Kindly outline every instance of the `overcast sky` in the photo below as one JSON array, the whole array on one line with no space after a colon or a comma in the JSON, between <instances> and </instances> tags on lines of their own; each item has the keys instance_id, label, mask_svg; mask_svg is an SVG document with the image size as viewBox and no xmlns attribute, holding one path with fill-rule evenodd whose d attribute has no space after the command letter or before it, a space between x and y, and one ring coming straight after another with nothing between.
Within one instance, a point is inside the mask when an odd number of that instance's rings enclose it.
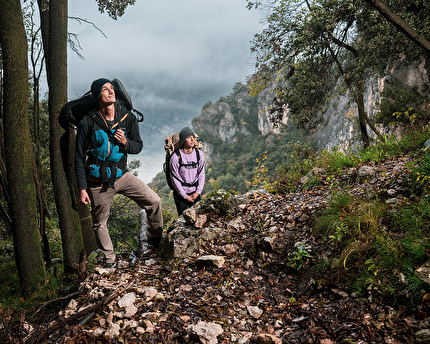
<instances>
[{"instance_id":1,"label":"overcast sky","mask_svg":"<svg viewBox=\"0 0 430 344\"><path fill-rule=\"evenodd\" d=\"M254 69L254 60L250 50L250 43L254 34L261 30L262 12L246 10L246 0L137 0L135 5L128 8L123 16L116 21L99 12L95 0L69 0L69 17L78 17L92 22L103 34L92 25L69 20L69 32L77 34L82 50L83 60L69 49L68 65L69 99L74 99L89 90L91 82L100 77L119 78L132 96L133 106L145 114L143 125L146 129L151 128L149 132L157 135L155 141L164 142L164 136L171 131L177 131L186 125L191 126L191 119L199 115L203 105L209 101L213 102L230 93L235 83L244 82ZM138 157L143 165L138 176L148 183L161 169L164 152L161 145L160 151L155 152L153 147L144 149ZM153 127L155 117L166 118L164 126ZM155 139L150 135L144 135L145 147L151 147L150 141ZM129 159L137 158L130 155Z\"/></svg>"}]
</instances>

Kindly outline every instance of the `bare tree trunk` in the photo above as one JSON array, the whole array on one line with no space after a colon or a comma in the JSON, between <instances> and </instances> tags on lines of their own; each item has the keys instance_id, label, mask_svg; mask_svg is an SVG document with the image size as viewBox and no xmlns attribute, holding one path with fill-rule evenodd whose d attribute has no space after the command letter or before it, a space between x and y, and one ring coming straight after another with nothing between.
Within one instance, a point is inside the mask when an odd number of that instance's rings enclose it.
<instances>
[{"instance_id":1,"label":"bare tree trunk","mask_svg":"<svg viewBox=\"0 0 430 344\"><path fill-rule=\"evenodd\" d=\"M43 54L43 48L38 44L41 40L39 39L40 35L39 31L34 31L33 29L35 24L32 22L31 33L31 49L30 53L33 79L33 102L32 106L33 112L33 131L34 153L34 160L33 164L34 174L37 196L39 215L39 231L42 238L44 259L48 267L51 265L51 257L48 236L46 229L46 218L48 215L48 208L46 202L46 191L44 183L44 173L41 160L40 120L40 111L39 86L40 76L42 72L44 59Z\"/></svg>"},{"instance_id":2,"label":"bare tree trunk","mask_svg":"<svg viewBox=\"0 0 430 344\"><path fill-rule=\"evenodd\" d=\"M64 166L64 170L67 178L73 204L72 203L73 208L77 210L79 217L82 235L85 249L88 254L98 248L96 237L93 229L92 228L92 218L88 206L84 205L77 201L76 195L78 194L78 189L75 171L75 154L76 138L74 130L69 127L60 139L60 148Z\"/></svg>"},{"instance_id":3,"label":"bare tree trunk","mask_svg":"<svg viewBox=\"0 0 430 344\"><path fill-rule=\"evenodd\" d=\"M65 269L69 272L73 271L72 265L79 263L79 256L83 248L83 240L77 211L72 207L76 203L70 190L70 186L64 170L60 147L60 140L62 129L58 122L58 115L62 107L67 101L67 22L68 18L67 5L67 0L56 0L49 2L49 35L42 38L45 40L44 47L48 46L47 62L49 95L50 142L51 172L54 191L62 238L63 256ZM46 32L43 28L41 32Z\"/></svg>"},{"instance_id":4,"label":"bare tree trunk","mask_svg":"<svg viewBox=\"0 0 430 344\"><path fill-rule=\"evenodd\" d=\"M364 109L364 102L363 97L361 94L360 96L355 98L355 102L356 102L358 108L360 129L364 148L368 148L370 144L370 140L368 134L366 124L367 124L366 119L367 115Z\"/></svg>"},{"instance_id":5,"label":"bare tree trunk","mask_svg":"<svg viewBox=\"0 0 430 344\"><path fill-rule=\"evenodd\" d=\"M359 115L361 111L361 115L364 120L366 124L367 123L372 130L377 136L380 141L383 142L384 142L384 138L383 136L378 130L374 124L370 119L367 114L364 107L364 98L362 94L361 94L359 99L356 103L358 107Z\"/></svg>"},{"instance_id":6,"label":"bare tree trunk","mask_svg":"<svg viewBox=\"0 0 430 344\"><path fill-rule=\"evenodd\" d=\"M62 106L67 100L67 89L66 91L65 98L56 112L50 120L55 122L57 134L55 139L51 138L51 145L54 139L54 141L58 150L55 161L57 168L63 167L61 174L65 176L65 179L57 180L60 190L56 190L56 185L54 181L54 193L59 193L58 198L67 202L70 210L63 209L64 212L70 214L65 215L64 221L68 221L68 217L73 217L73 222L80 222L81 229L85 250L89 253L98 247L95 235L92 229L92 225L91 216L88 207L80 204L76 201L77 190L74 166L75 136L73 131L69 129L66 133L60 134L64 131L58 125L58 114ZM51 57L50 46L54 50L58 48L50 44L50 5L49 0L38 0L41 22L41 28L43 45L45 53L45 59L47 67L48 83L51 78L52 69L50 66ZM63 36L65 53L67 52L67 37ZM63 81L66 88L67 82L67 69ZM60 227L68 224L63 224L60 218ZM74 219L78 212L79 220ZM52 151L51 149L51 165L52 163ZM66 192L69 192L70 196L66 196ZM51 125L51 137L53 129ZM50 118L52 113L50 108ZM67 25L67 19L64 23ZM67 27L65 33L67 36ZM65 60L68 59L66 54ZM54 169L50 170L54 173ZM57 211L59 206L57 203ZM67 66L65 61L64 66Z\"/></svg>"},{"instance_id":7,"label":"bare tree trunk","mask_svg":"<svg viewBox=\"0 0 430 344\"><path fill-rule=\"evenodd\" d=\"M43 261L37 222L37 215L36 194L32 168L33 154L28 113L29 101L27 43L20 2L19 0L0 0L0 40L2 48L4 71L4 131L5 155L11 214L12 214L15 257L21 284L25 291L33 290L45 276L45 269Z\"/></svg>"},{"instance_id":8,"label":"bare tree trunk","mask_svg":"<svg viewBox=\"0 0 430 344\"><path fill-rule=\"evenodd\" d=\"M355 102L358 108L360 130L364 148L370 147L370 141L367 130L366 123L367 123L380 139L384 139L382 136L370 120L365 110L364 105L364 99L362 91L359 95L354 97ZM345 75L344 70L337 56L328 44L328 48L337 66L339 71L347 86L347 87L351 93L354 93L353 87L351 82ZM338 45L346 49L352 53L356 59L358 57L358 51L351 46L350 46L330 35L330 39Z\"/></svg>"}]
</instances>

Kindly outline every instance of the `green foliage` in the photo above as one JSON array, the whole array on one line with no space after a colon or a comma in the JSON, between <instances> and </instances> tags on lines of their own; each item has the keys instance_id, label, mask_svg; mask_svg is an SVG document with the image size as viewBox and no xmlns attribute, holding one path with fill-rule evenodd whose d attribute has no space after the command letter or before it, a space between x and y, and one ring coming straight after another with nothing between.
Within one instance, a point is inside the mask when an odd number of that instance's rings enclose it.
<instances>
[{"instance_id":1,"label":"green foliage","mask_svg":"<svg viewBox=\"0 0 430 344\"><path fill-rule=\"evenodd\" d=\"M357 160L353 154L347 152L345 153L339 150L337 146L331 150L323 150L320 155L320 167L322 167L333 173L337 173L344 169L344 168L351 167L355 166L357 164Z\"/></svg>"},{"instance_id":2,"label":"green foliage","mask_svg":"<svg viewBox=\"0 0 430 344\"><path fill-rule=\"evenodd\" d=\"M403 131L401 140L393 136L389 137L385 137L385 141L374 145L358 153L358 161L363 163L368 162L377 163L389 158L392 157L417 151L419 151L424 144L426 140L430 137L430 133L428 127L422 124L419 130L407 126Z\"/></svg>"},{"instance_id":3,"label":"green foliage","mask_svg":"<svg viewBox=\"0 0 430 344\"><path fill-rule=\"evenodd\" d=\"M349 216L347 215L351 213L351 209L353 206L352 196L348 193L340 193L333 195L327 208L322 215L319 216L316 225L316 229L324 235L330 238L334 237L335 238L340 239L340 230L343 234L347 228L348 229L355 224L355 219L350 220Z\"/></svg>"},{"instance_id":4,"label":"green foliage","mask_svg":"<svg viewBox=\"0 0 430 344\"><path fill-rule=\"evenodd\" d=\"M130 5L134 5L135 1L136 0L96 0L98 5L98 8L101 13L107 12L110 17L115 20L117 20L119 16L120 17L125 13L125 9Z\"/></svg>"},{"instance_id":5,"label":"green foliage","mask_svg":"<svg viewBox=\"0 0 430 344\"><path fill-rule=\"evenodd\" d=\"M118 194L114 196L113 200L112 200L110 216L108 221L108 225L111 238L116 251L119 252L124 252L136 251L138 244L137 239L139 235L139 213L140 209L135 202L124 196Z\"/></svg>"},{"instance_id":6,"label":"green foliage","mask_svg":"<svg viewBox=\"0 0 430 344\"><path fill-rule=\"evenodd\" d=\"M384 142L380 142L361 151L357 152L342 152L336 147L330 150L324 150L317 152L313 151L309 145L298 145L294 148L290 146L283 151L291 154L283 159L282 164L275 168L276 177L273 181L273 170L270 169L266 170L264 163L255 169L255 177L258 181L263 182L265 188L270 191L276 193L286 193L315 188L322 183L332 184L335 180L336 176L346 169L370 162L374 164L380 163L388 158L420 150L426 140L430 137L430 133L428 127L423 127L422 130L415 130L409 129L404 131L402 140L394 137L386 138ZM427 160L425 157L420 164L415 168L411 168L411 174L415 177L416 187L427 187L426 184L430 180ZM324 169L324 181L317 175L309 175L309 173L315 166ZM309 176L307 181L303 185L301 181L305 175Z\"/></svg>"},{"instance_id":7,"label":"green foliage","mask_svg":"<svg viewBox=\"0 0 430 344\"><path fill-rule=\"evenodd\" d=\"M148 185L155 191L160 198L163 210L170 211L168 212L174 213L176 212L176 208L173 197L173 192L168 186L166 180L166 176L164 172L159 172Z\"/></svg>"},{"instance_id":8,"label":"green foliage","mask_svg":"<svg viewBox=\"0 0 430 344\"><path fill-rule=\"evenodd\" d=\"M420 161L419 161L417 165L412 169L411 174L413 181L413 187L414 191L420 194L428 194L430 190L430 157L428 154Z\"/></svg>"},{"instance_id":9,"label":"green foliage","mask_svg":"<svg viewBox=\"0 0 430 344\"><path fill-rule=\"evenodd\" d=\"M165 230L168 232L172 229L174 223L178 217L176 213L177 212L173 212L167 209L163 209L163 222Z\"/></svg>"},{"instance_id":10,"label":"green foliage","mask_svg":"<svg viewBox=\"0 0 430 344\"><path fill-rule=\"evenodd\" d=\"M0 285L0 313L5 308L9 308L30 311L34 310L34 306L58 297L64 284L63 275L63 268L62 264L54 265L47 270L47 277L31 295L25 295L26 297L21 297L21 287L16 266L12 242L8 241L0 241L0 273L2 276L2 282ZM14 315L19 317L21 312Z\"/></svg>"},{"instance_id":11,"label":"green foliage","mask_svg":"<svg viewBox=\"0 0 430 344\"><path fill-rule=\"evenodd\" d=\"M267 14L267 24L263 30L255 35L253 42L252 49L256 57L256 72L250 79L252 94L258 94L269 86L275 88L275 113L281 114L282 105L287 104L295 124L308 129L313 128L320 120L317 115L327 99L333 96L333 86L341 79L353 98L358 99L363 95L365 80L370 73L384 73L388 62L395 56L402 55L405 65L423 55L421 49L402 34L399 30L382 18L375 8L362 1L352 1L348 0L334 1L319 0L310 2L304 2L293 0L281 0L276 2L266 1L248 2L248 7L251 8L266 4ZM424 37L429 36L430 30L426 23L430 16L430 4L420 1L409 0L401 2L392 0L384 3L402 18L407 18L408 23ZM389 112L390 118L393 113L406 114L406 110L413 106L415 114L424 95L412 90L400 92L400 97L395 100L398 106L392 107L388 98L395 99L396 95L387 98L382 111ZM391 90L386 90L387 96Z\"/></svg>"},{"instance_id":12,"label":"green foliage","mask_svg":"<svg viewBox=\"0 0 430 344\"><path fill-rule=\"evenodd\" d=\"M0 243L0 272L2 276L2 282L0 285L0 305L7 304L14 301L14 299L19 292L20 288L20 283L16 266L14 258L14 253L12 240L2 240Z\"/></svg>"},{"instance_id":13,"label":"green foliage","mask_svg":"<svg viewBox=\"0 0 430 344\"><path fill-rule=\"evenodd\" d=\"M426 122L425 124L421 124L416 128L410 128L402 134L402 140L396 140L397 144L393 141L390 152L398 152L399 150L403 153L408 153L420 151L424 145L424 144L430 137L430 131ZM395 146L397 146L397 151Z\"/></svg>"},{"instance_id":14,"label":"green foliage","mask_svg":"<svg viewBox=\"0 0 430 344\"><path fill-rule=\"evenodd\" d=\"M235 197L230 193L222 189L218 189L213 191L206 195L204 199L201 203L201 211L212 214L222 216L234 216L238 211L238 203Z\"/></svg>"},{"instance_id":15,"label":"green foliage","mask_svg":"<svg viewBox=\"0 0 430 344\"><path fill-rule=\"evenodd\" d=\"M212 102L210 101L206 103L205 103L202 108L202 112L203 111L209 107L211 104L212 106Z\"/></svg>"},{"instance_id":16,"label":"green foliage","mask_svg":"<svg viewBox=\"0 0 430 344\"><path fill-rule=\"evenodd\" d=\"M377 122L385 124L412 124L416 122L428 122L429 116L430 115L424 99L416 90L410 87L397 85L387 84L381 94L381 102L380 107L375 119Z\"/></svg>"},{"instance_id":17,"label":"green foliage","mask_svg":"<svg viewBox=\"0 0 430 344\"><path fill-rule=\"evenodd\" d=\"M415 268L427 260L426 252L430 247L429 231L430 219L430 204L428 200L424 200L406 205L397 205L393 207L375 200L353 198L344 190L333 197L328 207L317 219L316 231L329 239L339 250L340 264L339 268L344 270L344 277L347 281L347 286L362 296L370 292L380 298L395 303L410 297L420 297L412 294L412 289L419 295L425 288L423 283L416 280L414 274Z\"/></svg>"},{"instance_id":18,"label":"green foliage","mask_svg":"<svg viewBox=\"0 0 430 344\"><path fill-rule=\"evenodd\" d=\"M321 181L320 177L316 175L312 175L303 185L301 188L301 190L310 190L316 188L319 184L320 186L322 181Z\"/></svg>"},{"instance_id":19,"label":"green foliage","mask_svg":"<svg viewBox=\"0 0 430 344\"><path fill-rule=\"evenodd\" d=\"M51 255L51 259L53 259L58 258L56 259L62 258L63 250L62 252L62 247L61 232L56 221L55 223L52 222L54 221L50 220L48 221L47 222L47 229L49 244L50 251Z\"/></svg>"},{"instance_id":20,"label":"green foliage","mask_svg":"<svg viewBox=\"0 0 430 344\"><path fill-rule=\"evenodd\" d=\"M296 270L300 270L303 266L304 263L311 258L312 258L312 256L308 251L305 245L303 244L299 244L297 248L297 251L295 251L289 254L288 258L287 265L292 267Z\"/></svg>"},{"instance_id":21,"label":"green foliage","mask_svg":"<svg viewBox=\"0 0 430 344\"><path fill-rule=\"evenodd\" d=\"M340 222L340 224L338 225L336 225L336 227L331 235L328 235L329 239L331 239L334 243L334 244L336 247L338 243L341 242L345 234L347 234L347 233L349 229L345 223L346 222Z\"/></svg>"},{"instance_id":22,"label":"green foliage","mask_svg":"<svg viewBox=\"0 0 430 344\"><path fill-rule=\"evenodd\" d=\"M128 162L128 166L129 170L133 175L137 176L138 174L138 169L139 169L141 165L141 161L139 160L130 160L132 161Z\"/></svg>"},{"instance_id":23,"label":"green foliage","mask_svg":"<svg viewBox=\"0 0 430 344\"><path fill-rule=\"evenodd\" d=\"M366 163L370 162L375 164L382 161L388 157L389 155L386 149L383 148L389 147L392 147L388 144L384 147L382 145L372 146L371 146L364 150L359 153L359 157L361 162ZM395 144L393 147L397 147Z\"/></svg>"},{"instance_id":24,"label":"green foliage","mask_svg":"<svg viewBox=\"0 0 430 344\"><path fill-rule=\"evenodd\" d=\"M286 193L293 192L299 190L301 185L300 181L302 177L310 172L315 163L313 158L305 159L299 159L295 160L294 158L278 167L276 172L278 177L276 181L272 184L273 192L278 193Z\"/></svg>"},{"instance_id":25,"label":"green foliage","mask_svg":"<svg viewBox=\"0 0 430 344\"><path fill-rule=\"evenodd\" d=\"M256 159L256 163L260 165L254 168L254 174L252 180L252 186L257 187L261 185L266 186L268 186L268 169L266 165L265 166L265 162L267 159L267 152L264 152L262 157L261 160L257 157Z\"/></svg>"}]
</instances>

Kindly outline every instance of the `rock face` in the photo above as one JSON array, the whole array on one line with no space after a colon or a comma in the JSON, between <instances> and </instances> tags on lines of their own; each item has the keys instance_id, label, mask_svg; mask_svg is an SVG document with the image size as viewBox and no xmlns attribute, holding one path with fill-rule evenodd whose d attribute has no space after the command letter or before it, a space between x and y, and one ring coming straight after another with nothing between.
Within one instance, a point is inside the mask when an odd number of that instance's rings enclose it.
<instances>
[{"instance_id":1,"label":"rock face","mask_svg":"<svg viewBox=\"0 0 430 344\"><path fill-rule=\"evenodd\" d=\"M338 84L337 88L334 92L334 96L325 104L326 111L322 114L323 118L322 123L315 130L314 138L316 139L319 148L324 149L335 147L344 150L351 148L355 149L361 144L358 125L358 109L352 98L348 92L339 92L340 84ZM382 77L373 76L368 78L365 86L364 97L365 110L370 118L376 115L381 99L381 94L386 84L399 85L404 85L413 88L424 97L427 97L429 93L429 73L424 60L420 60L413 64L405 66L401 61L397 61L388 67L384 76ZM368 126L368 135L375 138L374 134ZM383 133L387 134L383 127L379 125L378 129Z\"/></svg>"},{"instance_id":2,"label":"rock face","mask_svg":"<svg viewBox=\"0 0 430 344\"><path fill-rule=\"evenodd\" d=\"M270 89L266 89L253 100L245 90L230 96L229 103L222 100L203 109L200 115L192 121L195 132L205 132L224 143L233 143L239 134L251 134L264 135L271 132L275 134L279 133L280 129L274 126L270 119L270 114L267 109L272 103L274 95ZM343 151L360 147L361 143L358 121L358 109L351 96L340 80L324 106L325 111L321 114L322 121L314 130L312 137L320 149L329 149L335 147ZM420 60L411 65L404 66L401 61L397 61L388 67L383 77L373 76L369 77L365 85L364 98L365 110L370 118L376 115L381 99L381 93L387 83L397 86L403 85L414 88L418 94L424 97L428 96L430 92L429 86L430 82L428 67L425 60ZM205 142L204 149L208 162L217 161L216 151L213 144ZM281 122L286 125L289 121L289 111L286 107ZM246 122L255 121L255 132L250 133ZM383 127L379 125L378 130L385 134L396 134L386 132ZM376 137L372 131L368 126L369 137ZM246 114L246 120L242 120L240 114Z\"/></svg>"},{"instance_id":3,"label":"rock face","mask_svg":"<svg viewBox=\"0 0 430 344\"><path fill-rule=\"evenodd\" d=\"M200 125L204 125L204 128L211 134L218 137L225 143L232 143L235 137L240 129L235 122L230 106L226 103L220 102L209 106L204 112L204 116L200 117Z\"/></svg>"}]
</instances>

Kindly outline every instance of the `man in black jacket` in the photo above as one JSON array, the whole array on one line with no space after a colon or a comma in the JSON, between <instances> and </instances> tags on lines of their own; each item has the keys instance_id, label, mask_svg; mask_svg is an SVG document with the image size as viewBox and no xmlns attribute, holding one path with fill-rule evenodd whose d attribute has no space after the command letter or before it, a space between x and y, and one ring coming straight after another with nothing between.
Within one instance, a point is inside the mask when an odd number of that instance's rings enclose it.
<instances>
[{"instance_id":1,"label":"man in black jacket","mask_svg":"<svg viewBox=\"0 0 430 344\"><path fill-rule=\"evenodd\" d=\"M105 266L110 267L114 266L116 257L107 226L111 202L115 194L121 194L130 198L146 211L148 218L148 231L147 235L149 249L153 249L159 245L162 236L163 224L161 201L157 194L142 181L127 170L127 154L136 154L141 151L143 144L140 135L136 117L127 111L123 106L116 104L115 91L110 80L102 78L94 81L91 86L91 92L97 104L93 110L79 122L76 140L76 174L79 191L79 201L84 204L92 204L91 212L93 220L93 225L100 248L105 256ZM148 250L145 254L149 255L152 250Z\"/></svg>"}]
</instances>

